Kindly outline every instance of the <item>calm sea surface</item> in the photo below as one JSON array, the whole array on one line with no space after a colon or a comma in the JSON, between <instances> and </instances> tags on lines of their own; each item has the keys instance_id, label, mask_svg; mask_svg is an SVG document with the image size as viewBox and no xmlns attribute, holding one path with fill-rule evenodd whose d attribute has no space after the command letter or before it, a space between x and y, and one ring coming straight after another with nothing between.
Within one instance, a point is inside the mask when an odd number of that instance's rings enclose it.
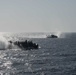
<instances>
[{"instance_id":1,"label":"calm sea surface","mask_svg":"<svg viewBox=\"0 0 76 75\"><path fill-rule=\"evenodd\" d=\"M32 38L34 39L30 39L34 42L39 44L41 48L37 50L20 50L16 49L8 50L10 49L6 50L0 50L0 75L76 75L76 38L58 38L54 39L48 38L34 38L36 39Z\"/></svg>"}]
</instances>

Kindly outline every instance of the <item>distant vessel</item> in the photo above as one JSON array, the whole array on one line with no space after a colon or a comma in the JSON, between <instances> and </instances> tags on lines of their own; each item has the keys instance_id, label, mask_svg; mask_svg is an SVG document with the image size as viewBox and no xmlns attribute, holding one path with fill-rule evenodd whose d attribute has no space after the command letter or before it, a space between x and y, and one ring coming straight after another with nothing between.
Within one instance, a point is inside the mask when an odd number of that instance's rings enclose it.
<instances>
[{"instance_id":1,"label":"distant vessel","mask_svg":"<svg viewBox=\"0 0 76 75\"><path fill-rule=\"evenodd\" d=\"M48 35L47 38L58 38L58 36L51 34L53 35Z\"/></svg>"}]
</instances>

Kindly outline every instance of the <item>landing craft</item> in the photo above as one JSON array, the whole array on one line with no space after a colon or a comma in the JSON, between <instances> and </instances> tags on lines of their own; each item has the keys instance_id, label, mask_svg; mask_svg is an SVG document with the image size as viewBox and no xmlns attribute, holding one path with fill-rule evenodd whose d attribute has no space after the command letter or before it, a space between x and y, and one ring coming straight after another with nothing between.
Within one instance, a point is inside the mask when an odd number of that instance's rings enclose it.
<instances>
[{"instance_id":1,"label":"landing craft","mask_svg":"<svg viewBox=\"0 0 76 75\"><path fill-rule=\"evenodd\" d=\"M53 35L48 35L47 38L58 38L58 36L51 34Z\"/></svg>"},{"instance_id":2,"label":"landing craft","mask_svg":"<svg viewBox=\"0 0 76 75\"><path fill-rule=\"evenodd\" d=\"M16 42L9 41L10 44L12 44L12 43L22 49L31 50L32 49L36 49L40 48L38 44L36 43L34 43L31 41L24 40L26 41L14 41Z\"/></svg>"}]
</instances>

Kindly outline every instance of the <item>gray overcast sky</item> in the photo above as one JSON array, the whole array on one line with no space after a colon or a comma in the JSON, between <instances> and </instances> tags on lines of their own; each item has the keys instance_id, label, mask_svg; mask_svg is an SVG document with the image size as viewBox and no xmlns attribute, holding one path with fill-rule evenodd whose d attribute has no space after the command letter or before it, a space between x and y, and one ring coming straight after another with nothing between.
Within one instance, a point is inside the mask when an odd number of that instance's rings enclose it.
<instances>
[{"instance_id":1,"label":"gray overcast sky","mask_svg":"<svg viewBox=\"0 0 76 75\"><path fill-rule=\"evenodd\" d=\"M54 32L58 31L65 32L76 32L76 0L0 0L0 31L3 32L52 32L50 31Z\"/></svg>"}]
</instances>

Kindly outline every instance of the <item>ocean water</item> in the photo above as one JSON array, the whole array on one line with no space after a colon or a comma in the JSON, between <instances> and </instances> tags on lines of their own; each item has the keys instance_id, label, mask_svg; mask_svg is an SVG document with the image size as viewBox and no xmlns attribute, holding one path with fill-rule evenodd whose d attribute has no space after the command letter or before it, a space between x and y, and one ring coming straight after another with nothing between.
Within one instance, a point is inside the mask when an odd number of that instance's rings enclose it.
<instances>
[{"instance_id":1,"label":"ocean water","mask_svg":"<svg viewBox=\"0 0 76 75\"><path fill-rule=\"evenodd\" d=\"M36 34L29 34L28 33L26 38L25 36L26 34L14 34L14 35L12 34L8 36L4 34L0 39L0 49L1 47L0 52L0 75L76 75L76 33L69 33L58 35L61 37L57 38L45 38L46 33L42 34L34 33ZM8 39L13 40L23 40L28 39L26 40L31 40L36 43L38 43L41 48L36 50L35 49L33 50L23 50L18 48L14 46L13 46L10 48L8 47L9 43L8 44Z\"/></svg>"}]
</instances>

